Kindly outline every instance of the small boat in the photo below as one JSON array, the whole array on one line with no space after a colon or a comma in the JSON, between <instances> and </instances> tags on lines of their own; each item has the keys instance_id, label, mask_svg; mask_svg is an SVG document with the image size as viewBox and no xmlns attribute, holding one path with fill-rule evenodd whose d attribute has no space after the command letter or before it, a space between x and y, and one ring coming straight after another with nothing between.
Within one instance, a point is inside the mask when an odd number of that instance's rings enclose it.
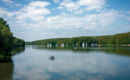
<instances>
[{"instance_id":1,"label":"small boat","mask_svg":"<svg viewBox=\"0 0 130 80\"><path fill-rule=\"evenodd\" d=\"M48 59L53 60L56 58L53 56L52 56Z\"/></svg>"}]
</instances>

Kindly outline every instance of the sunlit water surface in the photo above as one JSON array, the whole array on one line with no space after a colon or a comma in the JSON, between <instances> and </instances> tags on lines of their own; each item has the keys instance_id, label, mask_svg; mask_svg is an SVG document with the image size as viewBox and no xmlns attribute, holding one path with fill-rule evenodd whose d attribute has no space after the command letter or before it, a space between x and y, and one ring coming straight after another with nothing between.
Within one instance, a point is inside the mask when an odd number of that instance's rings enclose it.
<instances>
[{"instance_id":1,"label":"sunlit water surface","mask_svg":"<svg viewBox=\"0 0 130 80\"><path fill-rule=\"evenodd\" d=\"M12 57L12 61L4 63L0 63L0 80L130 80L130 48L95 48L79 49L73 50L75 49L49 49L43 48L39 46L26 46L24 51L22 52L20 52ZM49 57L51 56L55 56L55 58L54 60L50 60Z\"/></svg>"}]
</instances>

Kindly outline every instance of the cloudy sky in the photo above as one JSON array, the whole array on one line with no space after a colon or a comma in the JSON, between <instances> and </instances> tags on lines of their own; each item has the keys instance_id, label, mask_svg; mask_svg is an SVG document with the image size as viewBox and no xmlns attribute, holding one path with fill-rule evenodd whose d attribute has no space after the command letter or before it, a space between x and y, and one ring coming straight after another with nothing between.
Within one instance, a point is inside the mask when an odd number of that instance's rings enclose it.
<instances>
[{"instance_id":1,"label":"cloudy sky","mask_svg":"<svg viewBox=\"0 0 130 80\"><path fill-rule=\"evenodd\" d=\"M6 20L7 20L10 25L11 33L12 31L13 35L26 41L32 41L42 39L65 37L84 36L107 35L125 32L129 32L130 30L130 0L0 0L0 17L2 17Z\"/></svg>"}]
</instances>

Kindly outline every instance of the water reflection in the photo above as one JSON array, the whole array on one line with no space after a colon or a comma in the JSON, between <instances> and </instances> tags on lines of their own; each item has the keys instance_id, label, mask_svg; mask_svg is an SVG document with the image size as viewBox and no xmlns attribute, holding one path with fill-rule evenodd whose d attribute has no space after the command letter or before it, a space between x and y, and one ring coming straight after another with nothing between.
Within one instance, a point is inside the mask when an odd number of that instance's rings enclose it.
<instances>
[{"instance_id":1,"label":"water reflection","mask_svg":"<svg viewBox=\"0 0 130 80\"><path fill-rule=\"evenodd\" d=\"M56 47L46 48L48 47L44 46L34 45L36 46L31 46L35 49L42 49L55 50L71 50L76 53L80 53L79 52L83 53L96 52L103 52L111 54L119 55L124 56L130 56L130 47L89 47L85 48L79 47L78 48L72 47L66 47L68 48L64 47L65 48Z\"/></svg>"},{"instance_id":2,"label":"water reflection","mask_svg":"<svg viewBox=\"0 0 130 80\"><path fill-rule=\"evenodd\" d=\"M14 56L12 57L10 61L5 63L5 62L0 63L0 80L129 80L130 78L130 57L129 53L130 53L129 48L101 48L93 47L85 49L79 48L76 49L72 48L64 48L60 49L56 48L45 48L41 46L26 46L25 51L22 51L25 49L21 49L13 51ZM51 57L51 56L55 56L51 59L53 60L47 59ZM15 53L19 52L16 55Z\"/></svg>"},{"instance_id":3,"label":"water reflection","mask_svg":"<svg viewBox=\"0 0 130 80\"><path fill-rule=\"evenodd\" d=\"M91 50L91 48L87 50L77 49L53 49L40 48L40 46L32 46L30 47L26 47L26 49L22 54L16 55L13 58L13 60L15 64L14 75L13 80L129 80L130 72L130 58L125 56L119 55L121 56L115 55L115 53L119 53L116 51L110 50L110 52L102 49L99 49L95 48ZM55 56L56 60L52 61L48 59L50 56ZM114 52L114 55L111 53L112 52ZM86 53L87 54L82 54L82 53Z\"/></svg>"},{"instance_id":4,"label":"water reflection","mask_svg":"<svg viewBox=\"0 0 130 80\"><path fill-rule=\"evenodd\" d=\"M25 48L23 47L19 47L12 50L13 51L6 53L8 52L0 51L1 58L0 56L0 80L12 80L13 78L14 64L12 58L13 55L19 54L19 53L24 51Z\"/></svg>"},{"instance_id":5,"label":"water reflection","mask_svg":"<svg viewBox=\"0 0 130 80\"><path fill-rule=\"evenodd\" d=\"M8 52L4 51L0 51L0 62L2 62L6 61L6 62L10 61L11 57L14 55L19 54L25 50L25 47L17 47L12 50L13 51Z\"/></svg>"},{"instance_id":6,"label":"water reflection","mask_svg":"<svg viewBox=\"0 0 130 80\"><path fill-rule=\"evenodd\" d=\"M13 76L14 65L12 59L11 59L9 60L7 61L9 62L0 62L0 80L12 80Z\"/></svg>"},{"instance_id":7,"label":"water reflection","mask_svg":"<svg viewBox=\"0 0 130 80\"><path fill-rule=\"evenodd\" d=\"M110 54L118 55L123 56L130 56L130 48L128 47L122 47L118 48L120 47L115 48L111 47L108 47L104 48L93 48L79 49L75 49L77 50L73 49L74 52L80 52L84 53L89 52L87 53L92 52L102 52Z\"/></svg>"},{"instance_id":8,"label":"water reflection","mask_svg":"<svg viewBox=\"0 0 130 80\"><path fill-rule=\"evenodd\" d=\"M26 47L18 47L14 48L11 52L10 51L11 55L16 55L21 53L24 52L25 48Z\"/></svg>"}]
</instances>

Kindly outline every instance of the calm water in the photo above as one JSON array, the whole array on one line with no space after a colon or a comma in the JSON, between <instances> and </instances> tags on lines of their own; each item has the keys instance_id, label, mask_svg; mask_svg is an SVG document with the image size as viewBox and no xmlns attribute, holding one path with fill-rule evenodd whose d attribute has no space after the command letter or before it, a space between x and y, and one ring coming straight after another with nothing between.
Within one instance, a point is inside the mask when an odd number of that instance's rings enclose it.
<instances>
[{"instance_id":1,"label":"calm water","mask_svg":"<svg viewBox=\"0 0 130 80\"><path fill-rule=\"evenodd\" d=\"M0 80L130 80L130 48L97 48L77 49L47 49L40 46L26 46L24 51L20 52L19 50L18 54L14 55L10 61L8 62L1 62L0 65ZM49 57L51 56L55 56L55 58L54 60L50 60Z\"/></svg>"}]
</instances>

